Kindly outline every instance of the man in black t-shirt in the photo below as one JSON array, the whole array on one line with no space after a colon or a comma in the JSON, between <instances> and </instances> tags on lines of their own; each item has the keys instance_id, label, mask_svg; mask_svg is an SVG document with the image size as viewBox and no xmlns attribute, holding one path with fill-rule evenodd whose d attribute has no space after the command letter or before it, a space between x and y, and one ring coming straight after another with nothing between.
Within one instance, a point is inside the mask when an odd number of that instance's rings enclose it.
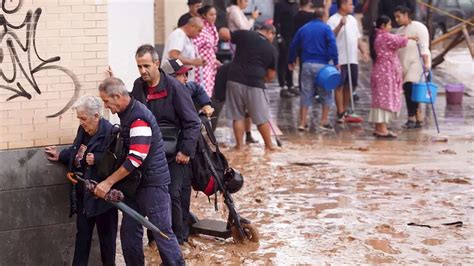
<instances>
[{"instance_id":1,"label":"man in black t-shirt","mask_svg":"<svg viewBox=\"0 0 474 266\"><path fill-rule=\"evenodd\" d=\"M179 18L178 23L178 28L183 26L188 23L188 22L190 18L199 16L198 12L197 12L199 8L200 8L202 4L202 0L188 0L187 4L189 9L189 12L184 14Z\"/></svg>"},{"instance_id":2,"label":"man in black t-shirt","mask_svg":"<svg viewBox=\"0 0 474 266\"><path fill-rule=\"evenodd\" d=\"M274 79L276 75L276 58L277 54L272 42L275 36L275 27L265 23L259 30L255 31L238 30L231 33L231 40L236 46L236 52L234 58L230 66L226 94L226 103L230 117L233 121L233 126L236 143L236 149L239 150L243 147L243 137L245 129L244 119L246 111L254 122L263 138L265 144L265 148L271 150L275 149L271 140L271 130L269 122L270 116L268 95L267 95L265 83Z\"/></svg>"}]
</instances>

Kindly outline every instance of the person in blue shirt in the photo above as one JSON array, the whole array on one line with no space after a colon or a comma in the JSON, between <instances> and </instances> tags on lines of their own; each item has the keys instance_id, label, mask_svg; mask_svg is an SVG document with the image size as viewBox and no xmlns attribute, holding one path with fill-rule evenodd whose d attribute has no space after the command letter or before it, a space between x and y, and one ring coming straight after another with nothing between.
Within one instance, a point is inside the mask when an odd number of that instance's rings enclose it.
<instances>
[{"instance_id":1,"label":"person in blue shirt","mask_svg":"<svg viewBox=\"0 0 474 266\"><path fill-rule=\"evenodd\" d=\"M289 59L289 68L293 70L296 59L298 50L300 50L300 60L302 60L301 86L300 107L300 118L298 130L303 131L308 130L307 119L307 113L310 106L312 105L317 88L314 84L314 77L318 74L320 70L332 60L334 65L338 65L338 55L335 37L333 32L328 25L323 22L323 18L325 14L324 8L316 8L314 12L315 18L298 30L294 37L290 46ZM332 91L329 92L322 89L318 93L322 101L322 113L319 126L320 130L332 130L333 128L330 124L328 118L329 109L333 103Z\"/></svg>"}]
</instances>

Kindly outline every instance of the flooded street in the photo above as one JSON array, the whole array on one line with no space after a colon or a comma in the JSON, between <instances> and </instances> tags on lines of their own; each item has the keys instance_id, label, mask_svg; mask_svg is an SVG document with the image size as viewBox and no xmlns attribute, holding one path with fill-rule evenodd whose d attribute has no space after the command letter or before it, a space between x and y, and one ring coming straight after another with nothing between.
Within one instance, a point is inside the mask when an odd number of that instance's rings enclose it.
<instances>
[{"instance_id":1,"label":"flooded street","mask_svg":"<svg viewBox=\"0 0 474 266\"><path fill-rule=\"evenodd\" d=\"M400 136L392 140L375 139L372 135L373 127L365 121L362 125L346 124L336 126L335 132L322 133L317 130L320 106L311 110L310 131L301 133L296 130L299 104L299 98L280 99L278 86L273 84L269 89L273 117L282 131L283 150L266 154L261 143L247 146L243 152L237 153L232 150L231 131L228 120L222 119L216 134L223 146L223 151L232 167L240 171L245 179L244 188L233 195L238 212L259 230L260 243L235 244L232 238L225 240L203 235L193 235L189 244L182 247L188 265L237 264L376 264L382 263L401 264L474 264L474 100L471 96L474 74L460 81L441 66L435 73L440 90L435 108L442 136L448 137L448 142L434 142L432 138L438 136L430 106L426 106L424 129L407 131L401 127L406 117L404 106L401 116L389 127ZM218 212L214 210L214 199L193 192L191 210L200 218L227 220L227 210L220 196ZM359 94L361 99L356 104L356 112L367 121L370 106L369 69L366 65L361 67ZM462 105L447 106L443 87L449 82L462 82L467 86ZM161 262L155 251L146 248L145 253L148 265L157 265ZM254 129L253 135L259 137L258 132Z\"/></svg>"},{"instance_id":2,"label":"flooded street","mask_svg":"<svg viewBox=\"0 0 474 266\"><path fill-rule=\"evenodd\" d=\"M195 247L185 247L186 261L192 265L215 263L273 263L277 264L334 263L429 263L474 263L474 196L473 173L474 138L468 139L450 139L448 144L439 144L391 141L353 141L349 143L341 141L303 140L285 144L284 152L265 154L257 147L250 147L245 155L228 154L231 164L237 169L241 169L246 179L244 188L234 196L241 215L251 220L260 232L260 243L234 244L230 239L225 241L199 236L191 237ZM217 214L205 196L201 195L193 203L193 210L199 217L226 218L225 208L222 203ZM462 220L462 227L441 225ZM433 227L408 226L409 222Z\"/></svg>"}]
</instances>

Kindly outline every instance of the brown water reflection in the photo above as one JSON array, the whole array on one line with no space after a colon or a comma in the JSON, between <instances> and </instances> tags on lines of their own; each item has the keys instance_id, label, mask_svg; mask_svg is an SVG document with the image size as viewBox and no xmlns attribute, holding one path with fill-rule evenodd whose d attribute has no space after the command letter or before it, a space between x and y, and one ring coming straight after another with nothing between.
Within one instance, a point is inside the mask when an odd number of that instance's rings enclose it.
<instances>
[{"instance_id":1,"label":"brown water reflection","mask_svg":"<svg viewBox=\"0 0 474 266\"><path fill-rule=\"evenodd\" d=\"M225 240L204 236L191 237L192 244L182 248L188 265L229 264L297 264L334 263L369 264L388 263L396 264L451 263L474 264L474 195L472 157L473 139L450 139L449 145L445 143L428 145L424 142L386 141L354 141L349 145L336 140L305 140L285 143L283 152L265 154L259 146L248 147L244 154L237 154L228 149L224 151L232 166L240 170L245 177L245 187L234 196L240 215L251 220L260 232L260 243L234 244L231 239ZM200 217L225 219L227 213L221 201L220 209L217 213L204 195L192 198L192 211ZM147 262L152 265L159 262L158 256L147 251ZM440 224L462 220L463 227L445 226ZM429 225L433 228L408 226L410 222ZM448 149L455 152L439 152Z\"/></svg>"}]
</instances>

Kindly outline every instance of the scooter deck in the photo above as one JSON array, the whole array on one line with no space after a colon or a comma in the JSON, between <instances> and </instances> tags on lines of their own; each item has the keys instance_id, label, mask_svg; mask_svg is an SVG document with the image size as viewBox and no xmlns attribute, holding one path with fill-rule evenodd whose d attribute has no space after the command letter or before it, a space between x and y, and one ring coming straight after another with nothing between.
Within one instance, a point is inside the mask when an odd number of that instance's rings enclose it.
<instances>
[{"instance_id":1,"label":"scooter deck","mask_svg":"<svg viewBox=\"0 0 474 266\"><path fill-rule=\"evenodd\" d=\"M191 225L191 233L202 234L217 237L226 239L231 237L232 236L231 232L227 227L227 222L216 220L206 219L202 219Z\"/></svg>"}]
</instances>

